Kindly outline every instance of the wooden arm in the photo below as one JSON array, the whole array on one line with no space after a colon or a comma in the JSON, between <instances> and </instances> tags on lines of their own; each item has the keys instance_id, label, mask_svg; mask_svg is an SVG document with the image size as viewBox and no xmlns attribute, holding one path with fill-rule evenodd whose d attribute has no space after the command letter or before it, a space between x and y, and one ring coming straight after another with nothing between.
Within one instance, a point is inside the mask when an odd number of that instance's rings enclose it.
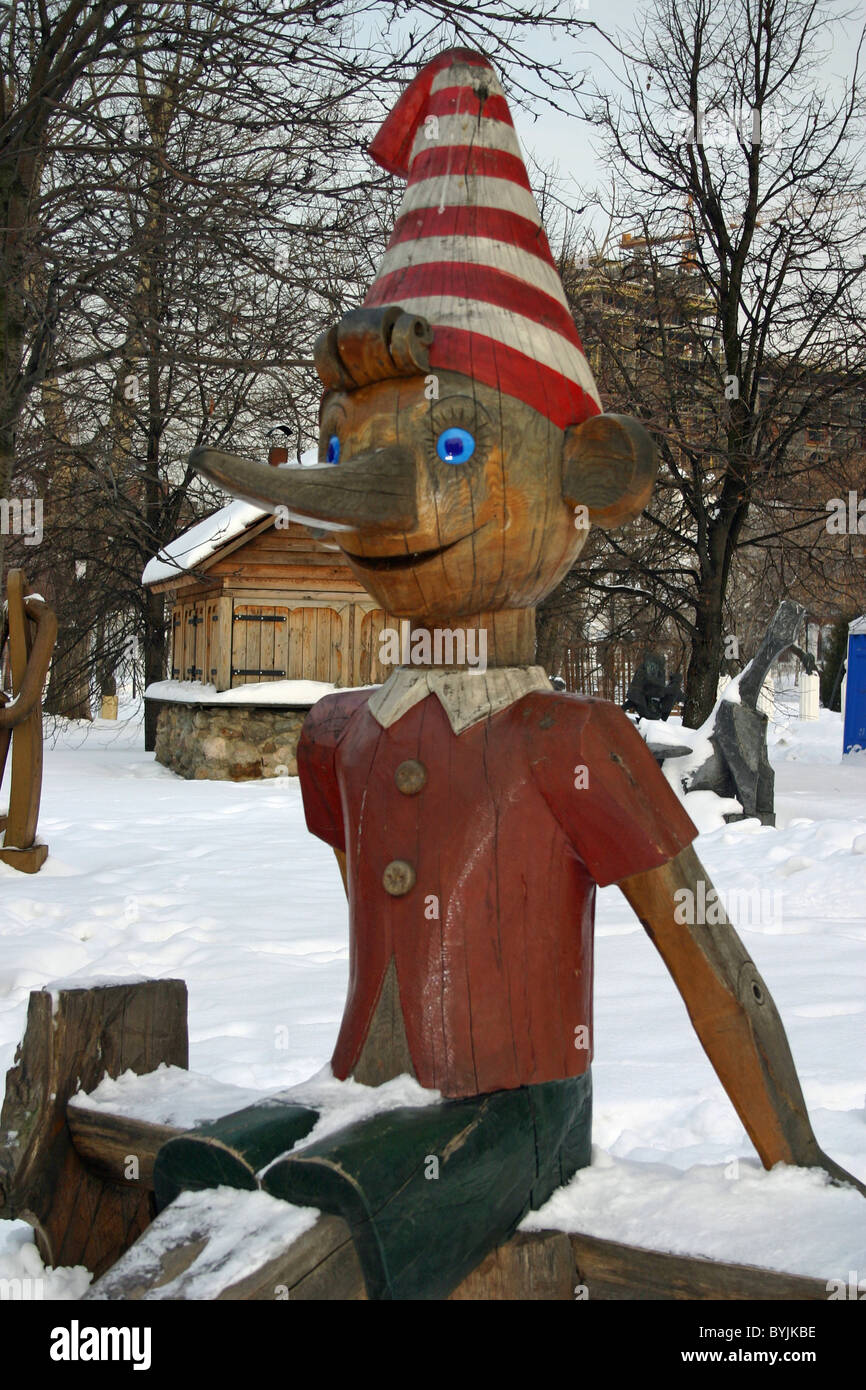
<instances>
[{"instance_id":1,"label":"wooden arm","mask_svg":"<svg viewBox=\"0 0 866 1390\"><path fill-rule=\"evenodd\" d=\"M684 889L693 894L692 901L712 902L715 890L691 846L665 866L620 881L619 886L662 957L682 997L700 1041L766 1168L780 1161L798 1166L823 1168L834 1180L851 1184L866 1196L866 1187L827 1156L818 1145L809 1120L802 1091L781 1019L768 989L722 910L716 909L722 921L716 925L690 925L677 920L677 892Z\"/></svg>"}]
</instances>

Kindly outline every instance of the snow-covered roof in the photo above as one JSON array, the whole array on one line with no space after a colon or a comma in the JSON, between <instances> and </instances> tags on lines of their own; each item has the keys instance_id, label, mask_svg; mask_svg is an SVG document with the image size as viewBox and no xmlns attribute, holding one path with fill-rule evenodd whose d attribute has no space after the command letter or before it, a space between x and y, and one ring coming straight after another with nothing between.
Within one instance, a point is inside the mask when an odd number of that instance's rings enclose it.
<instances>
[{"instance_id":1,"label":"snow-covered roof","mask_svg":"<svg viewBox=\"0 0 866 1390\"><path fill-rule=\"evenodd\" d=\"M270 515L269 511L246 501L235 499L183 533L148 561L142 576L142 585L150 585L174 578L194 569L225 545L239 536L247 528ZM301 463L307 467L318 463L318 448L312 448L301 455Z\"/></svg>"},{"instance_id":2,"label":"snow-covered roof","mask_svg":"<svg viewBox=\"0 0 866 1390\"><path fill-rule=\"evenodd\" d=\"M183 681L171 679L150 683L145 691L145 698L176 703L213 704L253 704L302 707L310 706L327 694L334 693L337 687L331 683L299 679L290 679L251 683L217 692L214 685L195 681Z\"/></svg>"},{"instance_id":3,"label":"snow-covered roof","mask_svg":"<svg viewBox=\"0 0 866 1390\"><path fill-rule=\"evenodd\" d=\"M866 614L865 614L849 622L849 634L857 634L866 633Z\"/></svg>"}]
</instances>

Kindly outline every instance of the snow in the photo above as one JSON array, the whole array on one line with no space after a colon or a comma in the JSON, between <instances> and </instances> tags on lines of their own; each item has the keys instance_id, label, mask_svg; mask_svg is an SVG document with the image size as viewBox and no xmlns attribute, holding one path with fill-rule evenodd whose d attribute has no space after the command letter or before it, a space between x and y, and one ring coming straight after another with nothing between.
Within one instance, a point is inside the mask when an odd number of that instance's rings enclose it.
<instances>
[{"instance_id":1,"label":"snow","mask_svg":"<svg viewBox=\"0 0 866 1390\"><path fill-rule=\"evenodd\" d=\"M149 1301L171 1300L178 1297L178 1285L183 1284L183 1298L212 1301L249 1271L251 1257L262 1264L276 1257L316 1222L319 1214L314 1208L298 1208L260 1191L244 1192L221 1187L213 1191L182 1194L172 1203L170 1219L158 1218L124 1259L125 1271L145 1279L159 1272L159 1255L166 1247L207 1238L188 1271L148 1291Z\"/></svg>"},{"instance_id":2,"label":"snow","mask_svg":"<svg viewBox=\"0 0 866 1390\"><path fill-rule=\"evenodd\" d=\"M846 1278L849 1268L863 1269L866 1239L852 1239L852 1230L863 1230L863 1197L853 1188L832 1187L818 1170L795 1169L781 1164L766 1173L757 1161L733 1157L725 1165L695 1165L684 1174L672 1165L615 1158L603 1150L594 1147L592 1165L555 1194L545 1206L521 1223L524 1230L559 1229L607 1238L614 1223L620 1242L731 1262L748 1263L821 1279ZM744 1228L748 1229L748 1261L744 1254ZM821 1222L808 1219L810 1211L821 1211Z\"/></svg>"},{"instance_id":3,"label":"snow","mask_svg":"<svg viewBox=\"0 0 866 1390\"><path fill-rule=\"evenodd\" d=\"M149 560L142 574L142 585L148 585L174 578L188 571L193 570L223 545L234 539L250 526L266 517L268 512L246 501L236 499L189 529Z\"/></svg>"},{"instance_id":4,"label":"snow","mask_svg":"<svg viewBox=\"0 0 866 1390\"><path fill-rule=\"evenodd\" d=\"M188 1128L262 1101L262 1091L220 1083L207 1076L164 1065L148 1075L138 1076L130 1071L115 1079L105 1077L91 1094L79 1093L72 1103L116 1114L132 1116L155 1123ZM300 1084L273 1094L273 1101L307 1105L320 1111L316 1125L297 1147L314 1142L344 1125L393 1108L433 1104L441 1098L438 1091L423 1089L411 1076L401 1076L376 1088L334 1078L328 1063L314 1076Z\"/></svg>"},{"instance_id":5,"label":"snow","mask_svg":"<svg viewBox=\"0 0 866 1390\"><path fill-rule=\"evenodd\" d=\"M145 698L164 701L211 705L226 704L308 707L326 695L335 691L337 687L331 683L306 680L283 680L248 684L219 692L214 685L195 681L165 680L151 683L145 691Z\"/></svg>"},{"instance_id":6,"label":"snow","mask_svg":"<svg viewBox=\"0 0 866 1390\"><path fill-rule=\"evenodd\" d=\"M216 551L240 535L249 527L272 513L247 501L235 499L179 536L148 562L142 575L142 585L148 585L174 578L199 566ZM318 464L318 446L301 455L300 462L303 467Z\"/></svg>"},{"instance_id":7,"label":"snow","mask_svg":"<svg viewBox=\"0 0 866 1390\"><path fill-rule=\"evenodd\" d=\"M79 1266L54 1269L45 1266L34 1241L32 1228L23 1221L0 1221L0 1280L10 1281L9 1285L4 1284L0 1299L14 1301L44 1300L49 1301L79 1300L90 1285L92 1276L85 1267Z\"/></svg>"},{"instance_id":8,"label":"snow","mask_svg":"<svg viewBox=\"0 0 866 1390\"><path fill-rule=\"evenodd\" d=\"M141 711L122 704L120 720L68 725L46 748L40 836L51 849L41 873L27 877L0 863L5 908L0 926L0 1078L9 1066L24 1028L29 990L135 977L182 977L190 987L190 1076L168 1069L149 1078L102 1082L95 1102L173 1124L209 1118L290 1088L324 1110L312 1138L377 1106L433 1100L405 1077L378 1092L332 1079L327 1065L336 1039L348 980L346 903L332 851L307 833L296 778L237 783L180 780L142 751ZM819 1172L760 1169L750 1142L705 1057L666 969L619 892L614 886L599 893L595 958L594 1163L532 1219L630 1242L835 1278L866 1267L866 1224L859 1194L826 1185ZM768 743L776 775L778 825L774 829L750 820L705 829L695 847L720 893L770 894L774 909L739 924L740 935L772 991L785 1025L819 1143L839 1163L866 1180L866 904L863 889L866 836L866 753L841 758L841 716L822 710L818 722L798 722L790 702L779 701ZM47 1297L79 1298L88 1278L83 1270L42 1271L29 1226L0 1222L0 1278L44 1277ZM244 1213L235 1201L228 1248L241 1265L256 1233L296 1230L297 1213L253 1192ZM202 1270L202 1288L216 1287L217 1270ZM718 822L718 807L706 806L697 819Z\"/></svg>"}]
</instances>

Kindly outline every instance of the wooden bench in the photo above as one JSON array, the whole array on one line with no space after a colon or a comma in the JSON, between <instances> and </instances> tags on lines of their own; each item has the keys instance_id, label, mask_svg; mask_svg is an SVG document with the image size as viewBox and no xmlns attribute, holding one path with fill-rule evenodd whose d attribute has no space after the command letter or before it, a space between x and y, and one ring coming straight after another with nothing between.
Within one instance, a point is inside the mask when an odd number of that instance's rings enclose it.
<instances>
[{"instance_id":1,"label":"wooden bench","mask_svg":"<svg viewBox=\"0 0 866 1390\"><path fill-rule=\"evenodd\" d=\"M117 1077L129 1069L142 1076L163 1064L188 1067L187 990L181 979L32 992L25 1036L8 1074L0 1121L0 1217L24 1219L32 1224L43 1260L51 1266L83 1264L97 1276L87 1299L193 1298L210 1243L219 1239L223 1207L208 1201L209 1193L183 1194L185 1221L171 1205L154 1220L153 1163L162 1142L184 1130L70 1102L76 1091L91 1092L105 1076ZM451 1295L451 1301L649 1299L826 1300L825 1282L758 1268L648 1250L582 1234L547 1231L520 1233L486 1257ZM227 1278L216 1297L226 1300L364 1300L367 1294L348 1228L339 1217L323 1215L282 1250L259 1260L252 1242L248 1268ZM266 1195L240 1192L227 1197L239 1205Z\"/></svg>"}]
</instances>

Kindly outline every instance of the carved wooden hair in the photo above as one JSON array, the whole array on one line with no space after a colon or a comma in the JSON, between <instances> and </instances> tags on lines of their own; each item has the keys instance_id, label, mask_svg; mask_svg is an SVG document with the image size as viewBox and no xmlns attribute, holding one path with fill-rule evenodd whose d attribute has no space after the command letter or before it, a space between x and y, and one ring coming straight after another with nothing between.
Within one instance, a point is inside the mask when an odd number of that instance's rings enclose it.
<instances>
[{"instance_id":1,"label":"carved wooden hair","mask_svg":"<svg viewBox=\"0 0 866 1390\"><path fill-rule=\"evenodd\" d=\"M314 347L315 367L326 390L350 391L388 378L407 377L426 372L429 367L429 349L433 336L431 327L423 317L408 313L398 306L354 310L344 316L340 322L319 336Z\"/></svg>"}]
</instances>

